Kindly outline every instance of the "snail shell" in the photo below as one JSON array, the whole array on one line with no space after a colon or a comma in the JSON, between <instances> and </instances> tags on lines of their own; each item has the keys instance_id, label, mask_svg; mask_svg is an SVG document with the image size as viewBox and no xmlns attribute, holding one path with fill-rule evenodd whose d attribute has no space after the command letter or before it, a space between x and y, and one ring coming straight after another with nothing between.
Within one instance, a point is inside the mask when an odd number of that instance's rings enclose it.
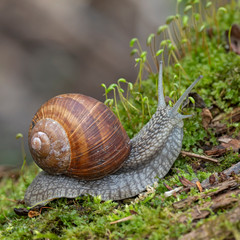
<instances>
[{"instance_id":1,"label":"snail shell","mask_svg":"<svg viewBox=\"0 0 240 240\"><path fill-rule=\"evenodd\" d=\"M62 94L51 99L41 106L33 118L29 131L28 139L30 152L37 165L48 173L57 175L62 174L76 178L89 180L98 179L103 177L118 170L130 153L130 140L118 119L107 106L93 98L79 94Z\"/></svg>"}]
</instances>

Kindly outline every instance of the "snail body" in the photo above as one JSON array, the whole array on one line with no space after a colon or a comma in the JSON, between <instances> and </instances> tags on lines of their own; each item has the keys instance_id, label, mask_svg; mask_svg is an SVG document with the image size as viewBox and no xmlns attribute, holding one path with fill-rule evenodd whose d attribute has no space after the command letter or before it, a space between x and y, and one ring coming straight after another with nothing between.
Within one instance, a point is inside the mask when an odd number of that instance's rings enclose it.
<instances>
[{"instance_id":1,"label":"snail body","mask_svg":"<svg viewBox=\"0 0 240 240\"><path fill-rule=\"evenodd\" d=\"M39 205L43 205L54 199L63 197L72 198L82 195L90 194L94 196L101 195L102 200L119 200L135 196L146 189L146 186L151 185L156 181L156 177L162 178L166 175L181 151L183 134L183 119L190 116L185 116L178 113L178 109L191 90L201 78L196 79L180 98L174 106L175 107L166 106L164 99L162 83L162 67L160 64L159 83L159 93L158 107L155 113L150 120L133 139L129 140L122 127L118 126L119 122L115 121L113 125L110 129L117 125L120 132L117 134L124 143L113 142L110 154L108 148L103 150L110 155L122 156L120 162L105 175L88 177L83 173L83 177L74 173L72 178L71 175L72 170L67 163L68 172L58 173L53 167L53 173L49 171L43 171L38 174L26 191L24 199L26 204L30 206ZM32 147L33 137L38 133L39 129L35 132L34 127L41 121L45 121L44 114L39 118L37 113L34 118L30 127L29 138L30 150ZM74 148L70 147L65 147L65 151L71 154L64 158L70 161L71 155L75 155ZM35 154L39 150L38 140L35 140L37 146L30 152ZM50 116L55 109L50 107L48 111ZM110 158L110 162L114 162L115 157ZM47 126L41 132L46 133ZM71 124L70 122L66 124L68 129ZM98 165L104 164L104 159ZM52 119L49 115L46 119ZM38 152L36 157L40 159ZM81 157L76 159L78 163ZM96 99L96 103L101 105ZM57 156L53 156L54 161ZM59 152L63 155L64 151ZM78 94L76 98L80 98ZM77 154L78 157L82 154Z\"/></svg>"}]
</instances>

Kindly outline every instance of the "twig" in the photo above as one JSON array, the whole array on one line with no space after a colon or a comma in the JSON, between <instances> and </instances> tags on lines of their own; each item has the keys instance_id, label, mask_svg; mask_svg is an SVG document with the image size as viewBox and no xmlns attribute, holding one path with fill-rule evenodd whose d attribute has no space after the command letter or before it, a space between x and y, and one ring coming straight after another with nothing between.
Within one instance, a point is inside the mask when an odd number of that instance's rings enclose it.
<instances>
[{"instance_id":1,"label":"twig","mask_svg":"<svg viewBox=\"0 0 240 240\"><path fill-rule=\"evenodd\" d=\"M11 199L4 197L6 198L1 197L0 200L6 200L11 202L18 203L19 200L15 200Z\"/></svg>"},{"instance_id":2,"label":"twig","mask_svg":"<svg viewBox=\"0 0 240 240\"><path fill-rule=\"evenodd\" d=\"M120 219L116 221L110 222L110 224L114 224L127 221L132 219L133 217L131 214L130 216Z\"/></svg>"},{"instance_id":3,"label":"twig","mask_svg":"<svg viewBox=\"0 0 240 240\"><path fill-rule=\"evenodd\" d=\"M204 160L213 162L218 163L218 160L217 160L213 158L197 154L189 152L183 151L181 151L181 154L184 156L186 156L198 158Z\"/></svg>"}]
</instances>

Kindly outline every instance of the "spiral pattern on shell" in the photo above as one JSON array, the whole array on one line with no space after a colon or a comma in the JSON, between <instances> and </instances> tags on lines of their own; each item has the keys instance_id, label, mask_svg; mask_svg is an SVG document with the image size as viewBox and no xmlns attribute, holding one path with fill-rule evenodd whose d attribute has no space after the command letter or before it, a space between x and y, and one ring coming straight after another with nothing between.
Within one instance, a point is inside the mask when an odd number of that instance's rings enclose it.
<instances>
[{"instance_id":1,"label":"spiral pattern on shell","mask_svg":"<svg viewBox=\"0 0 240 240\"><path fill-rule=\"evenodd\" d=\"M62 174L82 179L87 179L89 180L102 178L108 174L117 171L121 166L130 153L130 140L118 119L107 106L93 98L79 94L62 94L51 99L41 106L35 115L30 126L28 139L30 152L38 166L50 174Z\"/></svg>"}]
</instances>

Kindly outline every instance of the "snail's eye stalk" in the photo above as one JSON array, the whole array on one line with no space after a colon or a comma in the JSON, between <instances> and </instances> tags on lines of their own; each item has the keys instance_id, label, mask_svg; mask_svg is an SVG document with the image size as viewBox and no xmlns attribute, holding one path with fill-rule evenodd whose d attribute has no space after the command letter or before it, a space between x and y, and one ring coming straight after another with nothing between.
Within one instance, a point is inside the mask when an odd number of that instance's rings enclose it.
<instances>
[{"instance_id":1,"label":"snail's eye stalk","mask_svg":"<svg viewBox=\"0 0 240 240\"><path fill-rule=\"evenodd\" d=\"M178 100L170 111L170 116L173 116L177 114L178 112L178 110L180 106L183 102L185 98L186 98L193 88L198 82L199 80L203 78L203 77L201 74L187 89L184 93ZM183 118L187 118L191 116L187 115L186 116L186 117L184 116Z\"/></svg>"},{"instance_id":2,"label":"snail's eye stalk","mask_svg":"<svg viewBox=\"0 0 240 240\"><path fill-rule=\"evenodd\" d=\"M164 97L163 89L163 85L162 74L163 76L162 67L162 61L160 61L159 67L159 71L158 86L158 107L161 108L165 108L166 106L165 100Z\"/></svg>"}]
</instances>

